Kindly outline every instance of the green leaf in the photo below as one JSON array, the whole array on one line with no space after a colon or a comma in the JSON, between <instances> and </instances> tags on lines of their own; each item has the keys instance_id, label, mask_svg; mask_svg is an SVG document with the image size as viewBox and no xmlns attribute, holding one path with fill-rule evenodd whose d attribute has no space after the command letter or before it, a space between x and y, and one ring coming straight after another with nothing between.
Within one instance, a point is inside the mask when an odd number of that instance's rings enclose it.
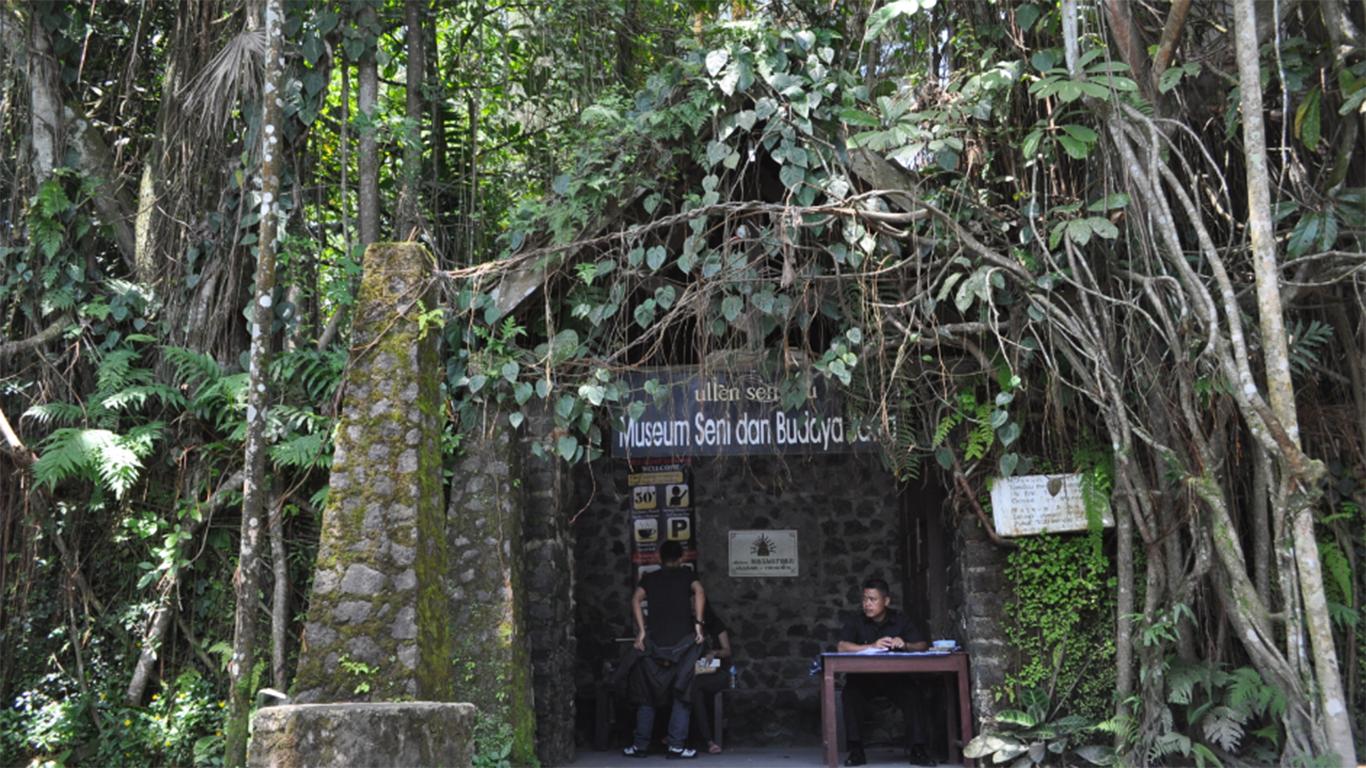
<instances>
[{"instance_id":1,"label":"green leaf","mask_svg":"<svg viewBox=\"0 0 1366 768\"><path fill-rule=\"evenodd\" d=\"M1068 238L1079 245L1084 245L1088 243L1092 234L1092 228L1088 219L1077 219L1067 223L1066 229Z\"/></svg>"},{"instance_id":2,"label":"green leaf","mask_svg":"<svg viewBox=\"0 0 1366 768\"><path fill-rule=\"evenodd\" d=\"M1019 454L1013 453L1007 453L1001 456L999 462L1000 477L1007 478L1012 476L1019 462Z\"/></svg>"},{"instance_id":3,"label":"green leaf","mask_svg":"<svg viewBox=\"0 0 1366 768\"><path fill-rule=\"evenodd\" d=\"M1087 206L1087 210L1093 212L1102 212L1113 209L1125 208L1129 204L1130 200L1128 195L1124 193L1114 193L1096 200Z\"/></svg>"},{"instance_id":4,"label":"green leaf","mask_svg":"<svg viewBox=\"0 0 1366 768\"><path fill-rule=\"evenodd\" d=\"M870 15L866 27L863 42L867 43L875 39L889 22L899 17L912 15L922 8L921 0L894 0ZM934 0L927 0L923 5L930 8L935 4Z\"/></svg>"},{"instance_id":5,"label":"green leaf","mask_svg":"<svg viewBox=\"0 0 1366 768\"><path fill-rule=\"evenodd\" d=\"M787 189L795 191L800 187L805 180L806 175L806 171L802 168L794 164L784 164L781 168L779 174L780 180Z\"/></svg>"},{"instance_id":6,"label":"green leaf","mask_svg":"<svg viewBox=\"0 0 1366 768\"><path fill-rule=\"evenodd\" d=\"M652 271L656 271L664 264L667 257L667 253L663 245L657 245L652 247L646 252L645 257L646 264Z\"/></svg>"},{"instance_id":7,"label":"green leaf","mask_svg":"<svg viewBox=\"0 0 1366 768\"><path fill-rule=\"evenodd\" d=\"M722 314L726 318L727 322L734 323L743 309L744 301L742 297L737 295L729 295L723 299L721 307Z\"/></svg>"},{"instance_id":8,"label":"green leaf","mask_svg":"<svg viewBox=\"0 0 1366 768\"><path fill-rule=\"evenodd\" d=\"M1017 8L1015 12L1015 21L1021 32L1027 32L1034 24L1040 16L1041 12L1039 8L1032 4L1026 4Z\"/></svg>"},{"instance_id":9,"label":"green leaf","mask_svg":"<svg viewBox=\"0 0 1366 768\"><path fill-rule=\"evenodd\" d=\"M707 163L708 167L714 166L722 161L729 154L730 150L725 144L717 141L712 141L708 143L706 154Z\"/></svg>"},{"instance_id":10,"label":"green leaf","mask_svg":"<svg viewBox=\"0 0 1366 768\"><path fill-rule=\"evenodd\" d=\"M564 435L559 438L557 442L557 450L559 455L566 461L572 461L578 448L578 439L572 435Z\"/></svg>"},{"instance_id":11,"label":"green leaf","mask_svg":"<svg viewBox=\"0 0 1366 768\"><path fill-rule=\"evenodd\" d=\"M866 127L876 128L880 125L879 121L875 116L857 109L851 108L840 109L839 118L848 124Z\"/></svg>"},{"instance_id":12,"label":"green leaf","mask_svg":"<svg viewBox=\"0 0 1366 768\"><path fill-rule=\"evenodd\" d=\"M1058 135L1057 139L1067 154L1074 159L1086 159L1089 154L1089 145L1079 140L1067 135Z\"/></svg>"},{"instance_id":13,"label":"green leaf","mask_svg":"<svg viewBox=\"0 0 1366 768\"><path fill-rule=\"evenodd\" d=\"M501 371L503 378L510 382L515 382L520 371L520 365L515 361L509 361L502 366Z\"/></svg>"},{"instance_id":14,"label":"green leaf","mask_svg":"<svg viewBox=\"0 0 1366 768\"><path fill-rule=\"evenodd\" d=\"M1111 222L1107 219L1102 217L1089 217L1085 220L1095 235L1105 239L1116 239L1119 233L1118 228Z\"/></svg>"},{"instance_id":15,"label":"green leaf","mask_svg":"<svg viewBox=\"0 0 1366 768\"><path fill-rule=\"evenodd\" d=\"M654 298L658 306L666 310L671 307L676 297L676 289L671 285L666 285L656 289Z\"/></svg>"},{"instance_id":16,"label":"green leaf","mask_svg":"<svg viewBox=\"0 0 1366 768\"><path fill-rule=\"evenodd\" d=\"M1321 91L1316 85L1310 91L1297 109L1294 122L1294 130L1296 137L1300 139L1310 151L1316 151L1321 135Z\"/></svg>"},{"instance_id":17,"label":"green leaf","mask_svg":"<svg viewBox=\"0 0 1366 768\"><path fill-rule=\"evenodd\" d=\"M644 328L648 328L654 321L656 307L656 303L654 299L648 299L635 307L633 312L633 316L637 324Z\"/></svg>"},{"instance_id":18,"label":"green leaf","mask_svg":"<svg viewBox=\"0 0 1366 768\"><path fill-rule=\"evenodd\" d=\"M508 418L511 426L515 429L520 427L524 420L524 414L520 411L514 411L509 414Z\"/></svg>"},{"instance_id":19,"label":"green leaf","mask_svg":"<svg viewBox=\"0 0 1366 768\"><path fill-rule=\"evenodd\" d=\"M998 436L1003 446L1009 446L1017 440L1021 432L1021 428L1017 422L1011 422L999 431Z\"/></svg>"},{"instance_id":20,"label":"green leaf","mask_svg":"<svg viewBox=\"0 0 1366 768\"><path fill-rule=\"evenodd\" d=\"M580 397L587 399L593 406L599 406L603 401L606 394L606 390L603 386L595 384L584 384L579 387L578 393Z\"/></svg>"},{"instance_id":21,"label":"green leaf","mask_svg":"<svg viewBox=\"0 0 1366 768\"><path fill-rule=\"evenodd\" d=\"M705 64L708 74L713 77L717 76L730 60L730 54L728 50L724 49L715 49L707 53L705 59Z\"/></svg>"}]
</instances>

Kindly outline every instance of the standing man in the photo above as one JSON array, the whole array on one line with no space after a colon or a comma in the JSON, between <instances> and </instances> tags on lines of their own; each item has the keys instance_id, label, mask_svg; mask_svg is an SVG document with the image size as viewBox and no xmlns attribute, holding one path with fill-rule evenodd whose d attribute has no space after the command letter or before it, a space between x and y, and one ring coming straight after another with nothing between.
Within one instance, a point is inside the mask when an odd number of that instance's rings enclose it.
<instances>
[{"instance_id":1,"label":"standing man","mask_svg":"<svg viewBox=\"0 0 1366 768\"><path fill-rule=\"evenodd\" d=\"M867 762L861 738L862 729L867 725L870 699L881 696L890 699L903 711L911 765L935 765L926 752L923 722L916 711L918 705L923 706L922 688L912 685L908 675L862 674L848 674L842 693L847 751L846 766L861 766ZM928 648L928 641L905 615L892 609L889 587L884 579L873 577L862 583L861 613L851 615L843 627L837 647L838 652L856 652L878 649L886 651L922 651Z\"/></svg>"},{"instance_id":2,"label":"standing man","mask_svg":"<svg viewBox=\"0 0 1366 768\"><path fill-rule=\"evenodd\" d=\"M663 568L643 576L632 597L632 609L637 631L633 674L642 685L632 686L637 692L637 720L633 744L622 751L625 756L645 757L652 734L656 708L673 699L667 741L669 759L691 759L697 756L696 750L685 747L690 725L691 687L695 664L703 650L703 620L705 608L705 590L693 571L682 564L683 550L679 541L664 542L659 551ZM642 604L648 600L648 621Z\"/></svg>"}]
</instances>

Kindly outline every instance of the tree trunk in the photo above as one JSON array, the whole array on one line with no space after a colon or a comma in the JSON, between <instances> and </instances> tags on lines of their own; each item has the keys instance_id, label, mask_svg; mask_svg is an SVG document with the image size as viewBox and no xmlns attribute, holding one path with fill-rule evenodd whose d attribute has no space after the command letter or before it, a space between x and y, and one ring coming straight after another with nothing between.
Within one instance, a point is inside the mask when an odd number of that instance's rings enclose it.
<instances>
[{"instance_id":1,"label":"tree trunk","mask_svg":"<svg viewBox=\"0 0 1366 768\"><path fill-rule=\"evenodd\" d=\"M1299 431L1280 296L1280 287L1265 139L1254 0L1235 0L1233 8L1248 194L1248 218L1266 381L1271 409L1295 447L1299 447ZM1315 488L1323 466L1314 461L1319 476L1302 477L1283 464L1280 496L1288 502L1301 593L1311 646L1319 708L1329 743L1318 745L1342 764L1355 764L1355 751L1323 584L1311 507L1319 494Z\"/></svg>"},{"instance_id":2,"label":"tree trunk","mask_svg":"<svg viewBox=\"0 0 1366 768\"><path fill-rule=\"evenodd\" d=\"M195 540L194 535L224 501L243 481L243 473L239 470L223 482L202 508L199 519L189 524L186 537L180 543L174 565L163 577L160 582L156 607L142 641L142 648L128 687L125 693L125 703L129 706L140 706L172 618L177 616L175 596L180 580L180 568L178 564L185 561Z\"/></svg>"},{"instance_id":3,"label":"tree trunk","mask_svg":"<svg viewBox=\"0 0 1366 768\"><path fill-rule=\"evenodd\" d=\"M31 166L35 184L40 185L50 179L62 150L62 101L59 94L60 77L58 68L52 54L49 36L42 22L42 9L35 7L30 9L28 20L27 62L30 91L30 116Z\"/></svg>"},{"instance_id":4,"label":"tree trunk","mask_svg":"<svg viewBox=\"0 0 1366 768\"><path fill-rule=\"evenodd\" d=\"M375 11L372 5L367 3L359 15L362 36L375 33L376 41L367 40L359 63L358 108L364 122L359 139L359 194L360 244L364 246L377 241L379 237L379 170L378 147L374 122L376 116L378 96L378 78L376 57L377 27Z\"/></svg>"},{"instance_id":5,"label":"tree trunk","mask_svg":"<svg viewBox=\"0 0 1366 768\"><path fill-rule=\"evenodd\" d=\"M285 74L282 0L265 0L264 24L269 46L265 64L266 78L262 101L260 229L251 332L247 426L244 454L244 474L240 553L236 583L236 609L233 650L230 666L230 709L225 731L225 765L245 766L253 673L256 657L257 601L265 471L268 349L273 321L272 298L275 280L275 252L281 209L278 202L282 125L282 101L275 95L283 93Z\"/></svg>"},{"instance_id":6,"label":"tree trunk","mask_svg":"<svg viewBox=\"0 0 1366 768\"><path fill-rule=\"evenodd\" d=\"M289 599L289 573L283 523L283 513L284 497L280 497L271 506L269 513L269 529L273 575L271 627L271 665L273 686L281 692L288 691L287 658L287 643L290 620Z\"/></svg>"},{"instance_id":7,"label":"tree trunk","mask_svg":"<svg viewBox=\"0 0 1366 768\"><path fill-rule=\"evenodd\" d=\"M422 151L420 127L425 114L423 88L425 77L425 65L423 20L425 15L423 0L406 0L406 40L408 47L406 70L406 126L404 139L403 182L399 198L397 230L399 239L408 240L415 239L415 232L420 226L421 173Z\"/></svg>"}]
</instances>

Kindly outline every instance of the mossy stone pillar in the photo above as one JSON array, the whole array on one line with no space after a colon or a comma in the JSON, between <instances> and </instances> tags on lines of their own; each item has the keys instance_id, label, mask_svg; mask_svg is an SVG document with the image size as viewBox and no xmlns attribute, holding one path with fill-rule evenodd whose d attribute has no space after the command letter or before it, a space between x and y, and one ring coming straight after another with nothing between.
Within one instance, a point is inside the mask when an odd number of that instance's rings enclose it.
<instances>
[{"instance_id":1,"label":"mossy stone pillar","mask_svg":"<svg viewBox=\"0 0 1366 768\"><path fill-rule=\"evenodd\" d=\"M464 453L455 470L447 516L447 538L450 563L446 579L450 600L457 697L475 704L479 711L497 717L511 727L513 742L510 757L514 764L530 764L535 760L536 732L528 644L526 636L522 524L524 503L518 445L506 414L491 410L483 422L469 426L462 445Z\"/></svg>"},{"instance_id":2,"label":"mossy stone pillar","mask_svg":"<svg viewBox=\"0 0 1366 768\"><path fill-rule=\"evenodd\" d=\"M407 700L450 701L453 695L448 603L443 589L446 561L440 440L443 420L439 382L438 334L420 326L419 314L435 305L432 256L415 243L372 244L366 251L336 440L330 484L293 699L298 703Z\"/></svg>"}]
</instances>

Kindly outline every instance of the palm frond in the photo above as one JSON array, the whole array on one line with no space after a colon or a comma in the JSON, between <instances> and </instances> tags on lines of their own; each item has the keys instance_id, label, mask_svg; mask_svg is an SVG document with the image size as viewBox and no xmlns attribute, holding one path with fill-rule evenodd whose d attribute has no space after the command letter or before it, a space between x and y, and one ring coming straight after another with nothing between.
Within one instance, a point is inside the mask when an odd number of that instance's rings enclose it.
<instances>
[{"instance_id":1,"label":"palm frond","mask_svg":"<svg viewBox=\"0 0 1366 768\"><path fill-rule=\"evenodd\" d=\"M180 95L192 120L197 117L197 126L207 134L221 132L225 127L234 109L245 99L254 99L260 90L263 77L263 64L268 45L264 29L245 29L230 39L221 51L197 74Z\"/></svg>"}]
</instances>

